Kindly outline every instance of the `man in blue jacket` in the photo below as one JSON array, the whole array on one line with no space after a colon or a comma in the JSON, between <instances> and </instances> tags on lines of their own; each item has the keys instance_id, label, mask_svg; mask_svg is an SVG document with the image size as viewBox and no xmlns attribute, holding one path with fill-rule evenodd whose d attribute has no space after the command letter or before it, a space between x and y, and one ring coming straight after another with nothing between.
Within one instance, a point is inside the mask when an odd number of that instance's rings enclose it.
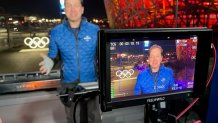
<instances>
[{"instance_id":1,"label":"man in blue jacket","mask_svg":"<svg viewBox=\"0 0 218 123\"><path fill-rule=\"evenodd\" d=\"M79 83L92 82L97 81L97 77L95 60L97 43L97 33L100 28L96 25L89 23L82 15L84 11L83 0L65 0L65 12L67 19L63 20L65 21L59 25L58 25L51 30L50 36L50 40L48 56L44 55L42 56L44 60L40 64L40 72L48 75L50 72L54 64L54 60L59 53L59 55L62 63L61 68L62 77L61 78L61 89L64 90L69 89L73 89ZM93 99L88 102L88 113L90 122L97 123L101 122L100 110L96 100L97 99ZM65 108L67 116L68 123L74 123L72 116L73 112L73 109L66 106Z\"/></svg>"},{"instance_id":2,"label":"man in blue jacket","mask_svg":"<svg viewBox=\"0 0 218 123\"><path fill-rule=\"evenodd\" d=\"M163 92L167 91L172 90L174 86L174 82L173 71L169 68L166 67L162 65L161 64L163 56L162 53L163 53L163 49L158 45L152 45L149 50L148 59L149 67L140 73L139 74L137 78L137 79L134 92L135 95L146 94L154 93L159 92Z\"/></svg>"}]
</instances>

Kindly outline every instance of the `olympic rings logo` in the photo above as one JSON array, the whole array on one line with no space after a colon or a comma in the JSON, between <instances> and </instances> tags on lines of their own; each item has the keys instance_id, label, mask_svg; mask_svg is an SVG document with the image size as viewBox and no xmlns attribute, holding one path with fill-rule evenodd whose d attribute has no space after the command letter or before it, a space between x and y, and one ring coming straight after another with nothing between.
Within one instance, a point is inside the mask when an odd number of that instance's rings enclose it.
<instances>
[{"instance_id":1,"label":"olympic rings logo","mask_svg":"<svg viewBox=\"0 0 218 123\"><path fill-rule=\"evenodd\" d=\"M48 37L40 37L42 38L38 37L30 38L31 37L26 37L24 40L25 45L26 45L33 49L38 48L45 48L46 46L47 45L48 45L50 41Z\"/></svg>"},{"instance_id":2,"label":"olympic rings logo","mask_svg":"<svg viewBox=\"0 0 218 123\"><path fill-rule=\"evenodd\" d=\"M116 71L116 76L120 78L120 79L129 78L134 74L134 70L132 69L128 69L130 70L125 70L121 71L121 70Z\"/></svg>"}]
</instances>

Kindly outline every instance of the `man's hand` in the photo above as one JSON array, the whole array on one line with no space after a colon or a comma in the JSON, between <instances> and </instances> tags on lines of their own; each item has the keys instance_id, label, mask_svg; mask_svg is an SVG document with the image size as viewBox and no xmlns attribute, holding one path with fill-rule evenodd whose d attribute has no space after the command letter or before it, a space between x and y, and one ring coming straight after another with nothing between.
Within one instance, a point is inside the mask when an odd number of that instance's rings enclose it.
<instances>
[{"instance_id":1,"label":"man's hand","mask_svg":"<svg viewBox=\"0 0 218 123\"><path fill-rule=\"evenodd\" d=\"M54 64L53 60L44 54L40 54L40 55L43 59L43 61L39 63L40 70L39 68L40 73L47 75L51 72L51 68L52 69Z\"/></svg>"}]
</instances>

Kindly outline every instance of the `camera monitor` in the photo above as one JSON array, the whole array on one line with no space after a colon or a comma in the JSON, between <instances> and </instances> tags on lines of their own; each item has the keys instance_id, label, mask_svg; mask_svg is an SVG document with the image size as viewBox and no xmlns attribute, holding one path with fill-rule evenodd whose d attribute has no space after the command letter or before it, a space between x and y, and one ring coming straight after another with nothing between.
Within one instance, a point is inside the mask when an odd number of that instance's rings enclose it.
<instances>
[{"instance_id":1,"label":"camera monitor","mask_svg":"<svg viewBox=\"0 0 218 123\"><path fill-rule=\"evenodd\" d=\"M205 28L156 28L151 29L111 29L101 30L99 33L99 48L98 52L99 62L99 80L101 95L100 94L101 107L103 111L108 111L117 108L139 105L161 101L165 101L179 98L196 97L204 93L205 90L208 72L209 59L210 55L209 56L212 38L212 30Z\"/></svg>"}]
</instances>

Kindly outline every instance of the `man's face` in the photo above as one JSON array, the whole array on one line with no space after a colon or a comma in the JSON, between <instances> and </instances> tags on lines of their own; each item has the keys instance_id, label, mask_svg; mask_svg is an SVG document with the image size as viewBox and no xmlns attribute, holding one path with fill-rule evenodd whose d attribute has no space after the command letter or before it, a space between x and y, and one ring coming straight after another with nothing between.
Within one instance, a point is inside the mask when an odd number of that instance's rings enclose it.
<instances>
[{"instance_id":1,"label":"man's face","mask_svg":"<svg viewBox=\"0 0 218 123\"><path fill-rule=\"evenodd\" d=\"M69 21L74 22L80 21L83 13L84 12L84 8L81 4L80 0L65 0L65 12L67 17Z\"/></svg>"},{"instance_id":2,"label":"man's face","mask_svg":"<svg viewBox=\"0 0 218 123\"><path fill-rule=\"evenodd\" d=\"M148 62L150 65L151 69L159 69L160 65L162 60L161 49L157 48L153 48L150 50L150 54L148 58Z\"/></svg>"}]
</instances>

